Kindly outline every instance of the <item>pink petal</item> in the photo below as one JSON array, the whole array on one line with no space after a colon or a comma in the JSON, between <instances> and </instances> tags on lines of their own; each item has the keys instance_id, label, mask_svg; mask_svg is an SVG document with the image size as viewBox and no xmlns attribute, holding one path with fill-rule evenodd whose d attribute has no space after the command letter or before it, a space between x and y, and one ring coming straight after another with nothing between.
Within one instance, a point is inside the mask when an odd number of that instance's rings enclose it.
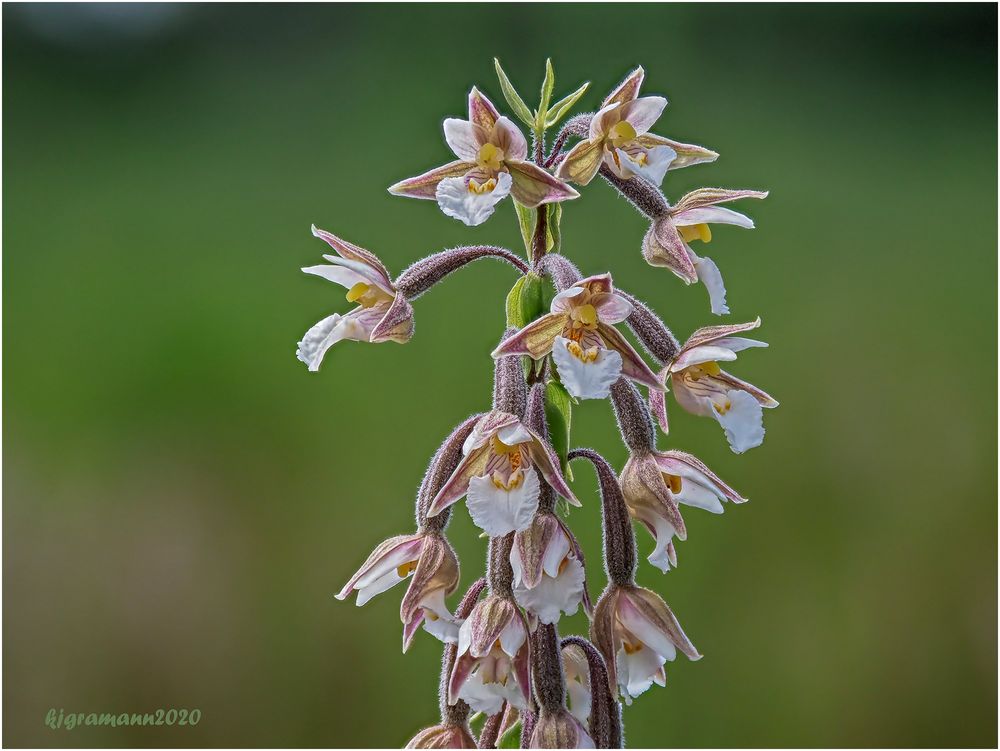
<instances>
[{"instance_id":1,"label":"pink petal","mask_svg":"<svg viewBox=\"0 0 1000 751\"><path fill-rule=\"evenodd\" d=\"M522 133L508 117L504 116L497 120L492 136L490 140L503 150L506 160L520 161L526 159L528 152L528 145Z\"/></svg>"},{"instance_id":2,"label":"pink petal","mask_svg":"<svg viewBox=\"0 0 1000 751\"><path fill-rule=\"evenodd\" d=\"M603 158L604 153L602 141L592 142L588 140L583 140L576 144L568 153L556 170L556 176L560 179L570 181L582 185L588 184L599 171Z\"/></svg>"},{"instance_id":3,"label":"pink petal","mask_svg":"<svg viewBox=\"0 0 1000 751\"><path fill-rule=\"evenodd\" d=\"M618 352L622 358L622 375L630 379L643 384L653 389L664 389L663 385L642 358L622 335L612 326L599 322L598 331L609 348Z\"/></svg>"},{"instance_id":4,"label":"pink petal","mask_svg":"<svg viewBox=\"0 0 1000 751\"><path fill-rule=\"evenodd\" d=\"M698 145L684 143L650 133L646 133L637 137L636 142L647 149L658 146L667 146L673 149L677 155L671 163L669 169L673 170L701 163L712 162L718 158L718 153Z\"/></svg>"},{"instance_id":5,"label":"pink petal","mask_svg":"<svg viewBox=\"0 0 1000 751\"><path fill-rule=\"evenodd\" d=\"M467 492L471 477L479 476L484 472L489 453L489 445L484 445L473 450L462 459L451 476L432 501L428 510L428 516L433 517L456 502Z\"/></svg>"},{"instance_id":6,"label":"pink petal","mask_svg":"<svg viewBox=\"0 0 1000 751\"><path fill-rule=\"evenodd\" d=\"M644 238L642 251L644 259L652 266L667 268L688 284L698 281L698 275L687 246L669 217L662 217L654 221Z\"/></svg>"},{"instance_id":7,"label":"pink petal","mask_svg":"<svg viewBox=\"0 0 1000 751\"><path fill-rule=\"evenodd\" d=\"M369 268L379 276L382 282L379 286L390 292L394 290L389 273L378 257L369 251L355 245L313 225L312 234L316 237L325 241L341 258L362 264Z\"/></svg>"},{"instance_id":8,"label":"pink petal","mask_svg":"<svg viewBox=\"0 0 1000 751\"><path fill-rule=\"evenodd\" d=\"M470 92L468 98L468 109L469 121L490 131L500 117L499 113L490 100L475 87L473 87Z\"/></svg>"},{"instance_id":9,"label":"pink petal","mask_svg":"<svg viewBox=\"0 0 1000 751\"><path fill-rule=\"evenodd\" d=\"M455 118L448 118L442 123L446 142L459 159L470 162L476 161L480 146L485 142L487 131L473 123Z\"/></svg>"},{"instance_id":10,"label":"pink petal","mask_svg":"<svg viewBox=\"0 0 1000 751\"><path fill-rule=\"evenodd\" d=\"M417 176L402 181L390 187L388 191L394 195L430 200L436 200L437 187L441 181L447 178L463 176L476 166L474 162L464 161L454 161Z\"/></svg>"},{"instance_id":11,"label":"pink petal","mask_svg":"<svg viewBox=\"0 0 1000 751\"><path fill-rule=\"evenodd\" d=\"M767 197L768 192L764 192L744 189L736 190L717 188L703 188L690 192L682 197L673 208L673 214L696 208L711 206L726 202L748 198L762 199Z\"/></svg>"},{"instance_id":12,"label":"pink petal","mask_svg":"<svg viewBox=\"0 0 1000 751\"><path fill-rule=\"evenodd\" d=\"M575 189L531 162L508 160L504 162L510 172L513 182L511 193L518 202L529 208L535 208L539 205L577 198L579 194Z\"/></svg>"},{"instance_id":13,"label":"pink petal","mask_svg":"<svg viewBox=\"0 0 1000 751\"><path fill-rule=\"evenodd\" d=\"M615 103L622 104L634 100L637 96L642 83L644 79L644 70L640 65L626 77L608 96L602 104L602 108Z\"/></svg>"},{"instance_id":14,"label":"pink petal","mask_svg":"<svg viewBox=\"0 0 1000 751\"><path fill-rule=\"evenodd\" d=\"M567 319L566 313L548 313L537 319L499 344L492 354L493 359L505 356L521 354L530 356L534 359L540 359L551 351L556 337L560 335Z\"/></svg>"},{"instance_id":15,"label":"pink petal","mask_svg":"<svg viewBox=\"0 0 1000 751\"><path fill-rule=\"evenodd\" d=\"M761 320L758 316L754 321L738 324L724 324L699 328L687 340L682 347L682 351L707 344L729 336L755 329L761 325Z\"/></svg>"}]
</instances>

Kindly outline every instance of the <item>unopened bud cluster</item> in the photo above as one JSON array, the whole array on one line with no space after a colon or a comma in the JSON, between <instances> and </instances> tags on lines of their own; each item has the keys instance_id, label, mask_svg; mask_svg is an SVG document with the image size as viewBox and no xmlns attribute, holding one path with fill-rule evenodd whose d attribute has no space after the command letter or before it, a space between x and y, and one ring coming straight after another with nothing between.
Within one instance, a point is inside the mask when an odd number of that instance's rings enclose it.
<instances>
[{"instance_id":1,"label":"unopened bud cluster","mask_svg":"<svg viewBox=\"0 0 1000 751\"><path fill-rule=\"evenodd\" d=\"M672 205L660 189L670 170L716 160L717 152L652 133L667 103L661 96L639 96L645 72L639 67L606 97L597 112L568 117L546 154L546 136L587 92L587 83L555 103L553 67L548 62L537 109L530 109L496 62L500 88L512 114L504 115L478 87L469 92L467 119L446 118L443 136L455 159L390 187L394 195L435 201L443 213L473 227L488 220L509 197L525 243L525 258L503 247L476 245L441 250L416 262L394 279L377 255L321 229L312 230L333 252L303 271L343 286L354 309L322 319L299 342L296 356L314 372L339 340L408 342L415 332L412 302L453 272L480 258L502 260L520 274L506 300L507 326L492 354L496 364L492 398L481 413L466 418L439 444L415 497L415 531L382 541L337 595L341 600L356 592L358 606L406 580L400 611L404 653L421 629L445 643L439 692L441 721L415 734L408 748L493 748L519 731L522 748L621 747L623 740L621 706L665 680L665 665L680 653L695 661L700 655L661 596L639 584L634 521L655 541L647 561L664 573L679 565L675 543L687 539L681 505L722 514L725 503L747 501L691 453L656 446L656 428L668 435L667 390L684 410L718 421L735 454L760 445L764 436L763 409L778 406L770 395L721 369L741 351L767 344L744 336L761 321L700 327L682 345L653 309L619 288L607 268L582 272L567 258L561 244L561 202L581 198L578 190L600 176L650 221L646 235L634 239L637 256L707 290L712 314L730 313L717 264L692 247L710 242L714 223L753 228L751 219L720 204L767 196L763 191L708 188L691 191ZM588 583L601 572L588 564L570 526L570 507L584 507L571 486L570 462L580 458L592 463L598 479L606 589L593 603ZM595 450L571 447L571 409L583 399L609 399L630 457L618 473ZM459 560L445 533L454 505L463 500L473 521L487 537L486 578L471 585L452 613L447 602L460 585ZM558 622L582 608L590 620L590 635L559 638ZM476 733L469 724L474 712L488 717ZM630 329L648 360L622 334ZM514 119L530 129L530 144Z\"/></svg>"}]
</instances>

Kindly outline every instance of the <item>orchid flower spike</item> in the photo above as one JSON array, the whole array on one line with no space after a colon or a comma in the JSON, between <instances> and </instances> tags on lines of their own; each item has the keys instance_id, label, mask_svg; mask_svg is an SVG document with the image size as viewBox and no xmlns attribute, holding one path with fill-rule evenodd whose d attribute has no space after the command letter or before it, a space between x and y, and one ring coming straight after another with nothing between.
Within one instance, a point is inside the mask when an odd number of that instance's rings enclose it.
<instances>
[{"instance_id":1,"label":"orchid flower spike","mask_svg":"<svg viewBox=\"0 0 1000 751\"><path fill-rule=\"evenodd\" d=\"M592 640L605 657L612 691L617 686L626 703L646 691L654 682L661 686L665 685L665 661L674 661L677 649L694 661L702 657L687 637L670 609L658 595L643 587L611 584L595 605L594 619L591 625Z\"/></svg>"},{"instance_id":2,"label":"orchid flower spike","mask_svg":"<svg viewBox=\"0 0 1000 751\"><path fill-rule=\"evenodd\" d=\"M528 528L516 533L510 557L513 574L513 592L517 603L544 624L558 623L561 613L573 615L584 598L585 588L585 575L582 552L578 543L568 528L555 514L539 512Z\"/></svg>"},{"instance_id":3,"label":"orchid flower spike","mask_svg":"<svg viewBox=\"0 0 1000 751\"><path fill-rule=\"evenodd\" d=\"M758 317L755 321L741 324L704 327L694 332L681 348L679 354L660 374L664 381L669 376L676 400L681 407L692 414L712 417L723 427L731 449L738 454L761 444L765 434L762 409L778 407L778 402L762 390L721 370L717 361L733 361L737 359L737 352L754 347L768 347L764 342L736 335L757 328L761 322ZM665 394L661 391L650 391L650 408L665 434L668 430Z\"/></svg>"},{"instance_id":4,"label":"orchid flower spike","mask_svg":"<svg viewBox=\"0 0 1000 751\"><path fill-rule=\"evenodd\" d=\"M520 204L529 208L579 197L577 191L528 160L528 145L523 135L510 119L501 115L490 101L474 87L468 97L468 120L449 118L444 121L445 140L459 159L389 187L390 194L437 201L442 212L471 226L482 224L493 214L496 204L510 193Z\"/></svg>"},{"instance_id":5,"label":"orchid flower spike","mask_svg":"<svg viewBox=\"0 0 1000 751\"><path fill-rule=\"evenodd\" d=\"M665 573L678 565L672 537L687 538L678 503L720 514L724 511L722 502L743 503L747 500L725 483L693 455L680 451L673 450L664 452L653 451L645 454L631 456L623 469L620 481L623 495L630 516L639 521L654 536L655 548L648 558L649 562Z\"/></svg>"},{"instance_id":6,"label":"orchid flower spike","mask_svg":"<svg viewBox=\"0 0 1000 751\"><path fill-rule=\"evenodd\" d=\"M730 312L726 302L726 291L719 269L712 259L698 256L690 246L696 239L707 244L713 238L709 224L727 224L749 229L754 229L754 223L749 217L717 204L745 198L765 198L769 193L750 190L698 189L684 196L664 214L655 217L643 240L643 256L650 265L668 268L688 285L701 280L708 291L712 312L719 316Z\"/></svg>"},{"instance_id":7,"label":"orchid flower spike","mask_svg":"<svg viewBox=\"0 0 1000 751\"><path fill-rule=\"evenodd\" d=\"M589 136L571 149L557 169L557 177L584 185L590 182L604 163L621 179L637 177L659 186L667 171L703 162L715 161L719 154L704 147L677 142L648 132L658 119L666 106L668 100L660 96L637 97L644 75L644 70L640 66L628 76L605 100L601 108L592 118L589 128Z\"/></svg>"},{"instance_id":8,"label":"orchid flower spike","mask_svg":"<svg viewBox=\"0 0 1000 751\"><path fill-rule=\"evenodd\" d=\"M493 353L494 358L511 355L528 355L537 360L551 353L561 381L571 395L583 399L600 399L608 396L612 384L622 376L655 389L662 389L661 383L635 350L613 325L624 321L633 311L632 305L614 290L611 274L606 273L581 280L553 298L549 313L540 317L501 343Z\"/></svg>"},{"instance_id":9,"label":"orchid flower spike","mask_svg":"<svg viewBox=\"0 0 1000 751\"><path fill-rule=\"evenodd\" d=\"M470 514L476 525L493 537L529 528L537 509L540 491L540 475L560 495L576 506L580 505L562 475L559 460L551 446L513 414L494 409L481 419L463 445L463 459L429 505L428 516L436 516L466 495Z\"/></svg>"},{"instance_id":10,"label":"orchid flower spike","mask_svg":"<svg viewBox=\"0 0 1000 751\"><path fill-rule=\"evenodd\" d=\"M320 265L302 268L303 272L321 277L347 288L346 299L358 306L344 315L334 314L323 319L309 329L298 344L296 355L312 371L317 371L327 350L339 340L352 340L376 343L392 340L403 344L413 336L413 310L403 295L398 294L384 265L373 253L350 243L313 225L312 234L329 244L337 254L322 256L332 265Z\"/></svg>"},{"instance_id":11,"label":"orchid flower spike","mask_svg":"<svg viewBox=\"0 0 1000 751\"><path fill-rule=\"evenodd\" d=\"M353 592L357 592L356 604L360 607L373 597L387 590L412 575L412 579L401 603L401 619L404 625L403 652L407 650L419 625L445 643L457 642L459 622L447 609L444 596L453 593L459 582L459 564L456 554L443 535L435 531L393 537L379 544L366 561L336 596L340 600L344 600Z\"/></svg>"},{"instance_id":12,"label":"orchid flower spike","mask_svg":"<svg viewBox=\"0 0 1000 751\"><path fill-rule=\"evenodd\" d=\"M528 709L530 693L528 628L523 616L511 600L497 595L491 595L478 603L464 622L459 630L457 657L448 685L448 700L451 705L463 700L475 711L492 716L501 710L505 701L518 710Z\"/></svg>"}]
</instances>

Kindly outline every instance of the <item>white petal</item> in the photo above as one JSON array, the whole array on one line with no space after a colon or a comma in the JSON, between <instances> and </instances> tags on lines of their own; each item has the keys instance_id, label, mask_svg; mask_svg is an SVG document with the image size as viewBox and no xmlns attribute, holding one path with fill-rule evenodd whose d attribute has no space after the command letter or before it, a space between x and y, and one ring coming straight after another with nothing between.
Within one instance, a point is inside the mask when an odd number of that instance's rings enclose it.
<instances>
[{"instance_id":1,"label":"white petal","mask_svg":"<svg viewBox=\"0 0 1000 751\"><path fill-rule=\"evenodd\" d=\"M476 525L492 536L499 536L525 529L529 526L537 508L540 488L538 478L534 469L528 467L524 472L522 482L515 488L508 490L497 488L490 477L474 477L470 481L467 497L467 503L471 517Z\"/></svg>"},{"instance_id":2,"label":"white petal","mask_svg":"<svg viewBox=\"0 0 1000 751\"><path fill-rule=\"evenodd\" d=\"M302 340L298 342L296 355L299 360L307 364L309 370L313 372L318 371L326 351L334 344L342 339L367 340L367 334L358 321L348 316L334 314L321 320L307 331Z\"/></svg>"},{"instance_id":3,"label":"white petal","mask_svg":"<svg viewBox=\"0 0 1000 751\"><path fill-rule=\"evenodd\" d=\"M610 388L621 376L622 364L621 355L614 351L601 348L596 359L590 362L584 362L573 355L567 348L569 340L563 337L557 337L552 352L561 380L570 394L580 399L602 399L609 396Z\"/></svg>"},{"instance_id":4,"label":"white petal","mask_svg":"<svg viewBox=\"0 0 1000 751\"><path fill-rule=\"evenodd\" d=\"M619 686L627 701L632 698L637 697L650 688L655 677L665 661L654 650L645 647L629 654L623 648L618 650L617 659L617 673Z\"/></svg>"},{"instance_id":5,"label":"white petal","mask_svg":"<svg viewBox=\"0 0 1000 751\"><path fill-rule=\"evenodd\" d=\"M555 313L568 311L571 306L572 300L586 291L583 287L573 286L562 291L555 295L550 306L550 312Z\"/></svg>"},{"instance_id":6,"label":"white petal","mask_svg":"<svg viewBox=\"0 0 1000 751\"><path fill-rule=\"evenodd\" d=\"M636 637L645 647L654 651L666 660L674 660L676 653L676 648L667 633L658 628L642 614L637 607L630 602L624 601L619 607L618 612L619 618L624 628Z\"/></svg>"},{"instance_id":7,"label":"white petal","mask_svg":"<svg viewBox=\"0 0 1000 751\"><path fill-rule=\"evenodd\" d=\"M464 222L468 226L476 226L486 221L494 213L495 205L509 193L512 183L510 173L502 172L497 175L496 184L492 191L480 193L469 190L464 177L446 178L439 183L436 192L436 198L443 213Z\"/></svg>"},{"instance_id":8,"label":"white petal","mask_svg":"<svg viewBox=\"0 0 1000 751\"><path fill-rule=\"evenodd\" d=\"M389 589L393 586L406 578L398 575L397 570L394 568L363 585L355 585L357 592L356 606L362 606L375 596Z\"/></svg>"},{"instance_id":9,"label":"white petal","mask_svg":"<svg viewBox=\"0 0 1000 751\"><path fill-rule=\"evenodd\" d=\"M544 574L538 585L530 590L521 585L514 588L515 598L520 605L537 616L542 623L551 624L558 622L561 612L571 616L576 612L582 599L585 574L583 566L576 557L570 559L562 573L554 578Z\"/></svg>"},{"instance_id":10,"label":"white petal","mask_svg":"<svg viewBox=\"0 0 1000 751\"><path fill-rule=\"evenodd\" d=\"M443 124L445 139L451 149L460 160L475 161L478 155L480 144L476 136L475 128L471 122L454 118L447 118Z\"/></svg>"},{"instance_id":11,"label":"white petal","mask_svg":"<svg viewBox=\"0 0 1000 751\"><path fill-rule=\"evenodd\" d=\"M754 228L754 223L749 217L727 208L715 206L709 206L682 211L672 216L675 226L687 226L699 224L728 224L750 229Z\"/></svg>"},{"instance_id":12,"label":"white petal","mask_svg":"<svg viewBox=\"0 0 1000 751\"><path fill-rule=\"evenodd\" d=\"M466 653L469 649L471 645L472 629L472 623L470 619L466 619L461 625L459 629L457 655L460 656Z\"/></svg>"},{"instance_id":13,"label":"white petal","mask_svg":"<svg viewBox=\"0 0 1000 751\"><path fill-rule=\"evenodd\" d=\"M551 577L557 576L559 572L559 568L564 560L570 552L570 540L560 527L552 537L543 553L542 562L542 569L544 573Z\"/></svg>"},{"instance_id":14,"label":"white petal","mask_svg":"<svg viewBox=\"0 0 1000 751\"><path fill-rule=\"evenodd\" d=\"M654 527L655 531L655 547L652 553L648 557L648 561L654 566L666 574L671 568L667 551L667 547L675 534L675 530L668 520L657 514L650 520Z\"/></svg>"},{"instance_id":15,"label":"white petal","mask_svg":"<svg viewBox=\"0 0 1000 751\"><path fill-rule=\"evenodd\" d=\"M591 710L591 691L589 687L580 681L574 680L567 682L567 690L569 702L569 710L574 717L579 721L584 724L588 722Z\"/></svg>"},{"instance_id":16,"label":"white petal","mask_svg":"<svg viewBox=\"0 0 1000 751\"><path fill-rule=\"evenodd\" d=\"M660 116L667 104L667 100L663 97L657 96L641 97L622 105L622 117L632 125L638 135L642 135L648 131Z\"/></svg>"},{"instance_id":17,"label":"white petal","mask_svg":"<svg viewBox=\"0 0 1000 751\"><path fill-rule=\"evenodd\" d=\"M712 399L707 396L694 392L683 378L675 377L672 381L674 397L680 406L691 414L708 417L716 417ZM704 377L701 381L707 381Z\"/></svg>"},{"instance_id":18,"label":"white petal","mask_svg":"<svg viewBox=\"0 0 1000 751\"><path fill-rule=\"evenodd\" d=\"M660 186L671 164L677 156L676 152L668 146L658 146L645 150L647 161L643 164L636 162L622 149L617 149L620 164L632 174L656 186Z\"/></svg>"},{"instance_id":19,"label":"white petal","mask_svg":"<svg viewBox=\"0 0 1000 751\"><path fill-rule=\"evenodd\" d=\"M527 632L519 614L515 615L508 624L502 631L499 637L501 648L506 654L513 658L524 643L527 638Z\"/></svg>"},{"instance_id":20,"label":"white petal","mask_svg":"<svg viewBox=\"0 0 1000 751\"><path fill-rule=\"evenodd\" d=\"M737 354L730 349L713 344L697 346L685 351L670 365L674 371L679 371L690 366L707 362L728 361L733 361L737 359Z\"/></svg>"},{"instance_id":21,"label":"white petal","mask_svg":"<svg viewBox=\"0 0 1000 751\"><path fill-rule=\"evenodd\" d=\"M499 712L506 697L500 684L494 683L484 684L478 670L469 676L458 692L458 697L466 702L476 712L481 712L487 715L492 715ZM512 679L507 683L515 683Z\"/></svg>"},{"instance_id":22,"label":"white petal","mask_svg":"<svg viewBox=\"0 0 1000 751\"><path fill-rule=\"evenodd\" d=\"M367 276L360 273L356 270L339 265L317 265L301 268L304 273L321 277L349 289L357 283L371 283L371 279Z\"/></svg>"},{"instance_id":23,"label":"white petal","mask_svg":"<svg viewBox=\"0 0 1000 751\"><path fill-rule=\"evenodd\" d=\"M704 257L699 258L692 252L692 257L699 279L705 286L709 294L712 313L719 315L728 314L730 311L726 303L726 291L721 274L716 264L710 258Z\"/></svg>"},{"instance_id":24,"label":"white petal","mask_svg":"<svg viewBox=\"0 0 1000 751\"><path fill-rule=\"evenodd\" d=\"M733 352L739 352L749 348L767 348L769 345L765 342L744 337L735 336L731 337L726 337L713 341L712 345L728 349Z\"/></svg>"},{"instance_id":25,"label":"white petal","mask_svg":"<svg viewBox=\"0 0 1000 751\"><path fill-rule=\"evenodd\" d=\"M720 414L715 409L715 417L725 430L730 447L736 453L742 453L749 449L760 445L764 439L763 416L762 407L753 396L744 391L730 390L727 394L731 406L724 414Z\"/></svg>"},{"instance_id":26,"label":"white petal","mask_svg":"<svg viewBox=\"0 0 1000 751\"><path fill-rule=\"evenodd\" d=\"M498 430L497 435L500 441L508 446L513 446L522 443L528 442L534 440L531 434L519 420Z\"/></svg>"}]
</instances>

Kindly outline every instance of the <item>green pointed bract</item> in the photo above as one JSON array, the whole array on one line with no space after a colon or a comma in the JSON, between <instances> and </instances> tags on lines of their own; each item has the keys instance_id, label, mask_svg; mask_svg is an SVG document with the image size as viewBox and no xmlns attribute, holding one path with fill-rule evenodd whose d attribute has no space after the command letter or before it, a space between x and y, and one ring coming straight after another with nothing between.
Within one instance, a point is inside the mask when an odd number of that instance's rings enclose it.
<instances>
[{"instance_id":1,"label":"green pointed bract","mask_svg":"<svg viewBox=\"0 0 1000 751\"><path fill-rule=\"evenodd\" d=\"M512 288L507 297L506 303L507 323L508 328L522 328L542 315L547 309L545 302L545 283L541 277L533 273L528 273L520 278Z\"/></svg>"},{"instance_id":2,"label":"green pointed bract","mask_svg":"<svg viewBox=\"0 0 1000 751\"><path fill-rule=\"evenodd\" d=\"M535 127L535 119L530 110L518 93L503 70L498 59L494 57L495 67L503 95L516 116L526 125L533 128Z\"/></svg>"},{"instance_id":3,"label":"green pointed bract","mask_svg":"<svg viewBox=\"0 0 1000 751\"><path fill-rule=\"evenodd\" d=\"M578 89L556 103L546 112L545 127L549 128L557 124L578 101L588 89L591 83L585 81Z\"/></svg>"},{"instance_id":4,"label":"green pointed bract","mask_svg":"<svg viewBox=\"0 0 1000 751\"><path fill-rule=\"evenodd\" d=\"M546 59L545 74L541 88L539 108L536 113L536 121L534 125L536 131L544 131L550 102L555 83L555 76L553 67L550 59Z\"/></svg>"},{"instance_id":5,"label":"green pointed bract","mask_svg":"<svg viewBox=\"0 0 1000 751\"><path fill-rule=\"evenodd\" d=\"M545 401L545 411L549 429L550 442L559 458L565 477L572 481L572 471L568 460L568 456L572 410L572 398L562 384L557 381L551 380L546 384Z\"/></svg>"}]
</instances>

